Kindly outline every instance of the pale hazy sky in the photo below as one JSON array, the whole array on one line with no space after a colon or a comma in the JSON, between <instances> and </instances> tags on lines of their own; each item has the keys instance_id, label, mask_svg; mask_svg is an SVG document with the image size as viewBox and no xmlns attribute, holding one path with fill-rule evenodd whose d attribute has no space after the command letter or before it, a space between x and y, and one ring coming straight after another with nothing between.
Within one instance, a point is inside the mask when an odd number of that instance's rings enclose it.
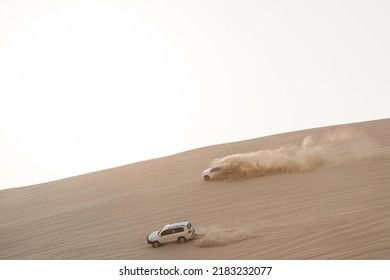
<instances>
[{"instance_id":1,"label":"pale hazy sky","mask_svg":"<svg viewBox=\"0 0 390 280\"><path fill-rule=\"evenodd\" d=\"M0 0L0 188L15 187L44 182L172 154L199 147L315 127L385 118L390 117L390 1L324 1L225 1L164 1L98 0L56 1Z\"/></svg>"}]
</instances>

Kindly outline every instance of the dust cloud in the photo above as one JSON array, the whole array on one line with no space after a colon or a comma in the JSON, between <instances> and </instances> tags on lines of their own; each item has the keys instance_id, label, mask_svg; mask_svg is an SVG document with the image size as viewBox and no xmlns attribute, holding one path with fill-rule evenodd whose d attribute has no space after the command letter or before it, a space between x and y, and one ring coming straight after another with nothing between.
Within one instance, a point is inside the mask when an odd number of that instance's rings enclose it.
<instances>
[{"instance_id":1,"label":"dust cloud","mask_svg":"<svg viewBox=\"0 0 390 280\"><path fill-rule=\"evenodd\" d=\"M231 245L239 242L245 240L255 238L258 236L255 233L249 230L241 228L229 229L224 229L216 227L211 227L209 228L200 229L199 233L193 243L196 247L205 248L209 248L225 246Z\"/></svg>"},{"instance_id":2,"label":"dust cloud","mask_svg":"<svg viewBox=\"0 0 390 280\"><path fill-rule=\"evenodd\" d=\"M375 156L381 152L377 150L375 143L361 132L352 128L346 128L348 129L336 130L321 137L308 136L303 139L300 144L291 144L285 145L275 150L263 150L242 154L234 154L212 161L210 165L212 167L221 166L222 170L214 175L214 180L239 180L273 174L300 172L310 172L326 164L341 164L356 158L365 159Z\"/></svg>"}]
</instances>

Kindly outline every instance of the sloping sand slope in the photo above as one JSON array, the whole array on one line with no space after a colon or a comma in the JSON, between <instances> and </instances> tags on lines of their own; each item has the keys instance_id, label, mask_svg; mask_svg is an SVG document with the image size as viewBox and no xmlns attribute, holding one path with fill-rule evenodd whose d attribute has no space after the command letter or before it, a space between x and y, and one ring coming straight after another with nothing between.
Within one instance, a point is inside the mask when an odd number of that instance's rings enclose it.
<instances>
[{"instance_id":1,"label":"sloping sand slope","mask_svg":"<svg viewBox=\"0 0 390 280\"><path fill-rule=\"evenodd\" d=\"M341 126L321 128L202 148L175 155L33 186L0 191L0 259L390 259L390 119ZM169 222L188 218L196 227L198 234L196 239L181 245L173 244L154 249L145 242L147 234ZM226 161L227 156L241 159L238 170L242 176L226 177L216 181L205 182L200 174L211 162ZM261 168L267 160L267 165L300 162L298 158L308 146L316 156L308 158L318 163L309 168L276 168L269 171L253 172L252 168Z\"/></svg>"}]
</instances>

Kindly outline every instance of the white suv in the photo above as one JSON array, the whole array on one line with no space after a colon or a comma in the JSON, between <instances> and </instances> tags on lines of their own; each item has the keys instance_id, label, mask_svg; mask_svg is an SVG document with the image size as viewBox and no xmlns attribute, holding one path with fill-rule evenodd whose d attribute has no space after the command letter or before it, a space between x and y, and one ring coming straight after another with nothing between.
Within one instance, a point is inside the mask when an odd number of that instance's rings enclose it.
<instances>
[{"instance_id":1,"label":"white suv","mask_svg":"<svg viewBox=\"0 0 390 280\"><path fill-rule=\"evenodd\" d=\"M202 172L202 175L205 181L208 181L213 178L213 177L216 173L217 172L221 171L222 167L211 167L213 168L208 168Z\"/></svg>"},{"instance_id":2,"label":"white suv","mask_svg":"<svg viewBox=\"0 0 390 280\"><path fill-rule=\"evenodd\" d=\"M161 244L174 242L183 243L190 239L194 237L195 233L195 229L189 221L185 220L177 222L168 224L158 231L154 231L147 236L147 243L152 245L155 248L159 247Z\"/></svg>"}]
</instances>

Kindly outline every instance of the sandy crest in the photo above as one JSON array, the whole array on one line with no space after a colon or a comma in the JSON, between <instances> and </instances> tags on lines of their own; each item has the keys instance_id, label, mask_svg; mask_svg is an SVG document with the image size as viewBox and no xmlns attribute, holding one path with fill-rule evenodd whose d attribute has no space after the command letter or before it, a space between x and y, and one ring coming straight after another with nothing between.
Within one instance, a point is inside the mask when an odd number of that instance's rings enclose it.
<instances>
[{"instance_id":1,"label":"sandy crest","mask_svg":"<svg viewBox=\"0 0 390 280\"><path fill-rule=\"evenodd\" d=\"M0 191L0 259L390 259L390 119L385 119L342 126L322 128L288 133L239 142L207 147L170 156L38 185ZM326 161L312 170L299 171L278 169L282 171L248 179L221 180L205 182L200 174L214 159L222 159L230 155L269 150L269 154L286 145L299 147L307 135L323 140L324 135L331 135L336 131L351 131L356 134L346 142L338 142L322 154ZM197 238L184 244L171 244L155 249L146 243L146 235L169 222L188 218L196 227L198 234ZM348 151L347 155L339 151Z\"/></svg>"}]
</instances>

